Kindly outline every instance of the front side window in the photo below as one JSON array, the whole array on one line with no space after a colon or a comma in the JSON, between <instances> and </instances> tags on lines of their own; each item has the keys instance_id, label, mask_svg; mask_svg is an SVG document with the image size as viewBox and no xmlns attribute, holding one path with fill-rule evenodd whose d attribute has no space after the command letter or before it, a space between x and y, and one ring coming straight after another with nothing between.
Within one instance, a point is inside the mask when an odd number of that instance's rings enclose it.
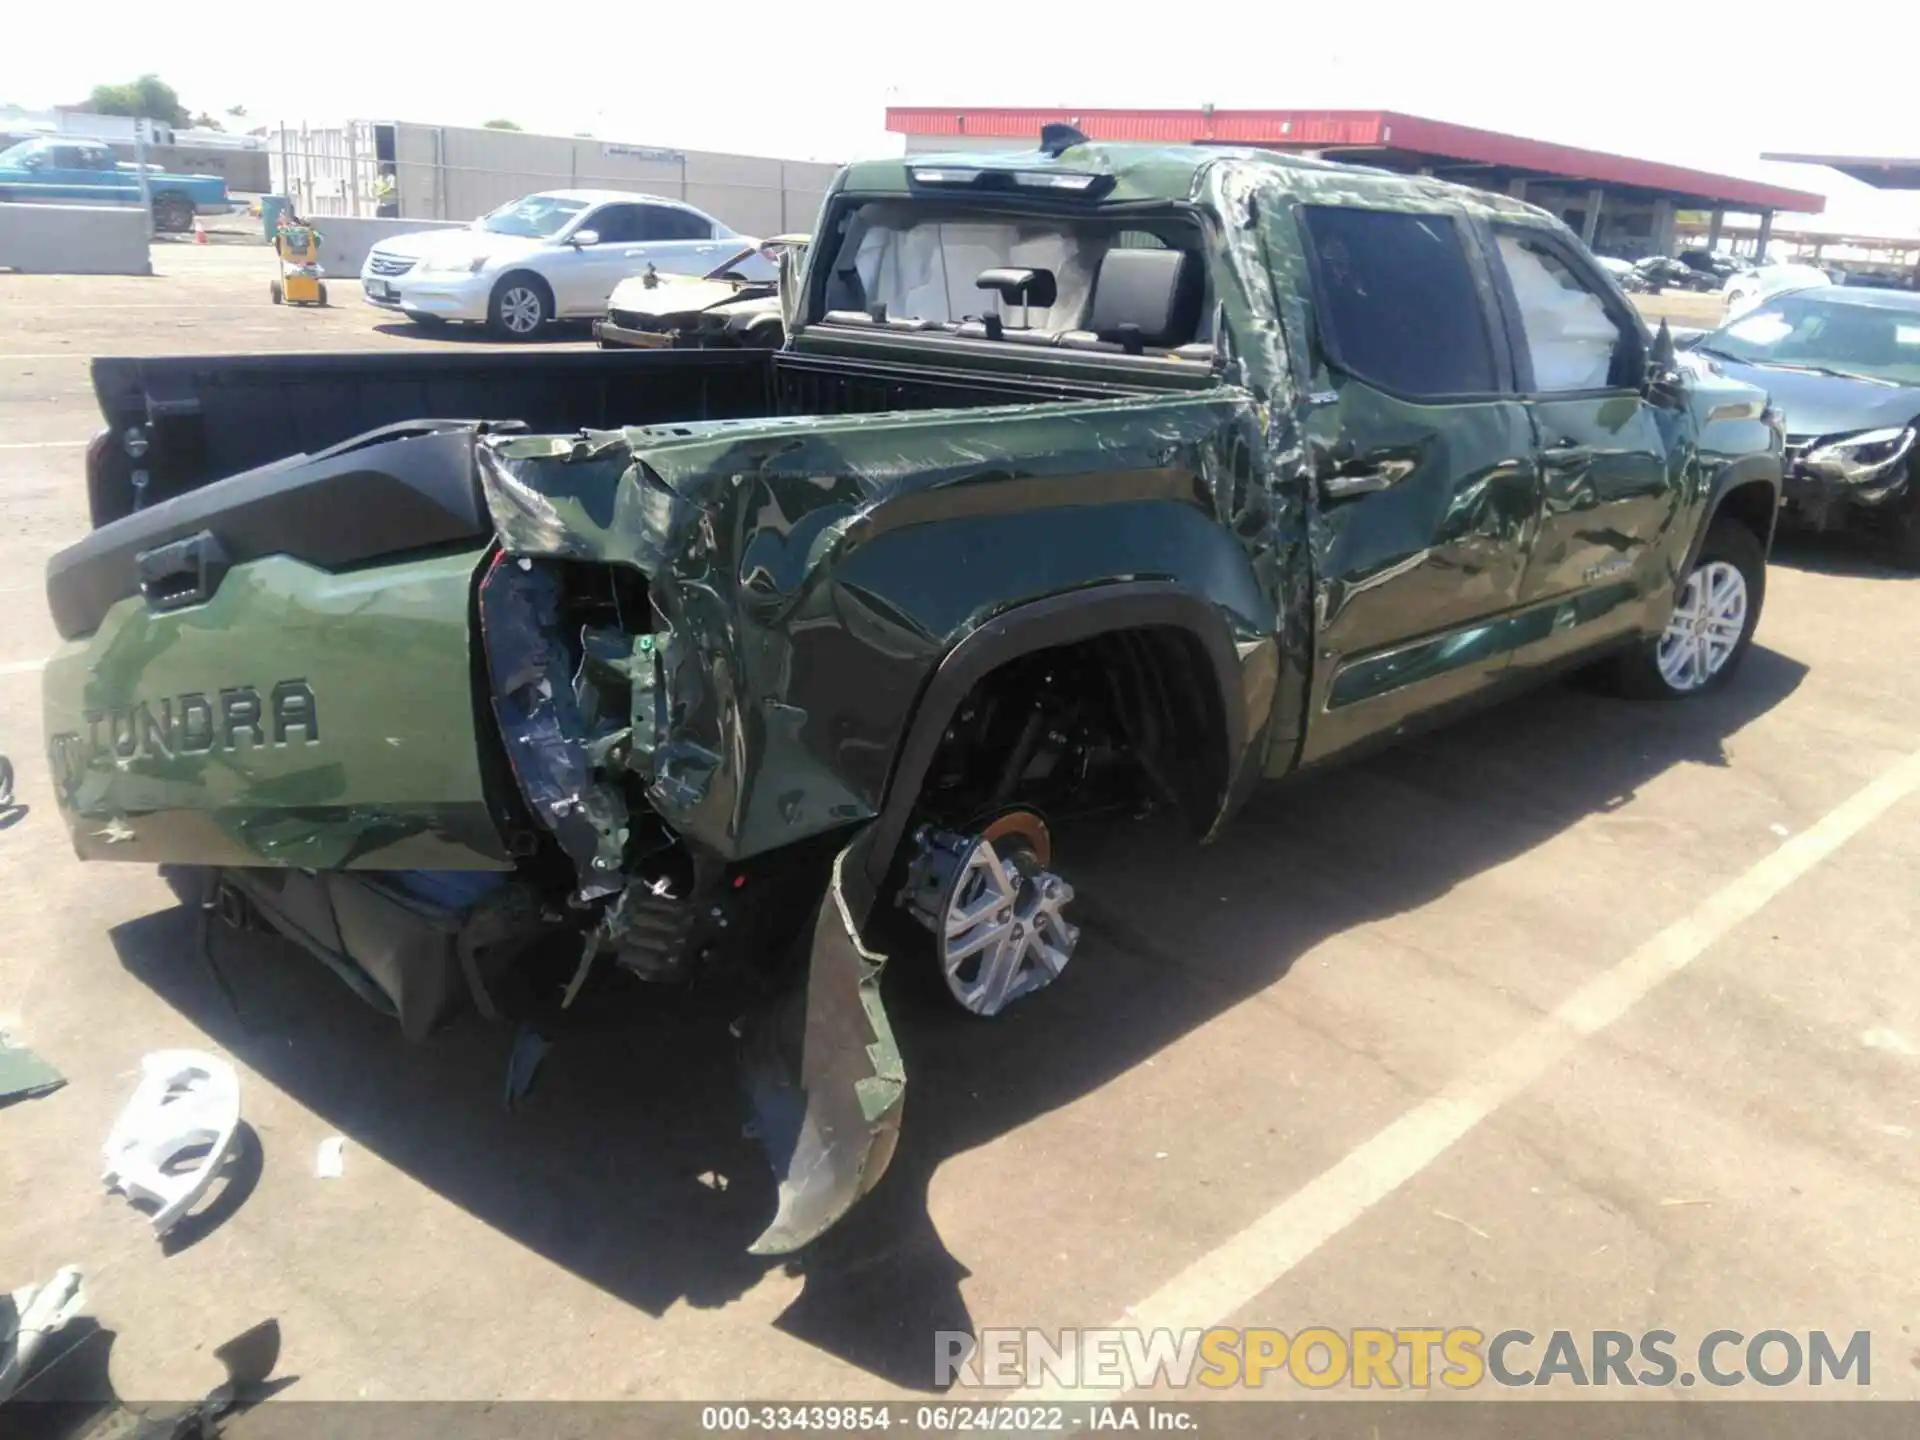
<instances>
[{"instance_id":1,"label":"front side window","mask_svg":"<svg viewBox=\"0 0 1920 1440\"><path fill-rule=\"evenodd\" d=\"M1516 301L1532 366L1534 390L1541 392L1578 391L1608 387L1624 336L1599 295L1551 249L1531 239L1506 232L1497 236L1498 251Z\"/></svg>"},{"instance_id":2,"label":"front side window","mask_svg":"<svg viewBox=\"0 0 1920 1440\"><path fill-rule=\"evenodd\" d=\"M616 204L603 207L585 219L580 228L595 231L601 244L632 243L646 239L644 220L644 208L637 205Z\"/></svg>"},{"instance_id":3,"label":"front side window","mask_svg":"<svg viewBox=\"0 0 1920 1440\"><path fill-rule=\"evenodd\" d=\"M1485 309L1457 226L1450 216L1308 205L1301 212L1314 260L1316 302L1323 345L1335 367L1393 393L1420 400L1487 394L1499 389Z\"/></svg>"}]
</instances>

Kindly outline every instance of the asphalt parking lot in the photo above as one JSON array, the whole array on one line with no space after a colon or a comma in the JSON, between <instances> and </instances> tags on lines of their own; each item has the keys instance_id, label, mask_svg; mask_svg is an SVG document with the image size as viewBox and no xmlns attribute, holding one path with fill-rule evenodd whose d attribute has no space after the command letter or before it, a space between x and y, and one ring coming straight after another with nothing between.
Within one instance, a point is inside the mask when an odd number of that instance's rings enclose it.
<instances>
[{"instance_id":1,"label":"asphalt parking lot","mask_svg":"<svg viewBox=\"0 0 1920 1440\"><path fill-rule=\"evenodd\" d=\"M0 1111L0 1288L82 1266L120 1395L188 1398L220 1379L214 1345L272 1315L297 1399L877 1398L931 1393L935 1330L1203 1324L1675 1331L1684 1349L1712 1330L1872 1332L1871 1380L1848 1396L1920 1398L1920 890L1920 584L1849 543L1793 541L1777 553L1756 646L1733 687L1695 705L1631 705L1565 684L1262 799L1208 850L1150 820L1068 837L1088 938L1060 983L991 1024L947 1013L897 974L887 990L911 1085L900 1155L864 1208L796 1264L745 1253L772 1210L773 1182L744 1122L722 1005L697 1001L602 1017L561 1040L523 1110L500 1103L509 1035L472 1021L416 1047L314 963L263 945L227 951L237 1014L197 958L191 920L152 871L76 863L54 810L41 751L37 663L56 643L40 592L43 562L86 528L80 449L97 422L86 373L90 355L439 345L344 295L326 312L270 306L271 255L252 246L157 247L154 279L0 278L0 748L15 758L24 813L0 832L0 1023L67 1074L65 1090ZM207 1046L235 1060L257 1151L216 1222L164 1254L141 1218L99 1184L99 1148L147 1050ZM344 1174L316 1178L315 1147L344 1136ZM1801 1384L1719 1394L1819 1397Z\"/></svg>"}]
</instances>

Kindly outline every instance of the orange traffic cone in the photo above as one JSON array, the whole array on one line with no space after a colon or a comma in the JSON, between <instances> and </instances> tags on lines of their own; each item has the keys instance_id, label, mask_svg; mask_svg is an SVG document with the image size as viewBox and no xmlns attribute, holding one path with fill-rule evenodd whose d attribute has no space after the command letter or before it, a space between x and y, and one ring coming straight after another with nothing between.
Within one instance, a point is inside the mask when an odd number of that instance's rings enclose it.
<instances>
[{"instance_id":1,"label":"orange traffic cone","mask_svg":"<svg viewBox=\"0 0 1920 1440\"><path fill-rule=\"evenodd\" d=\"M193 222L192 232L194 244L209 244L209 238L201 221L196 217Z\"/></svg>"}]
</instances>

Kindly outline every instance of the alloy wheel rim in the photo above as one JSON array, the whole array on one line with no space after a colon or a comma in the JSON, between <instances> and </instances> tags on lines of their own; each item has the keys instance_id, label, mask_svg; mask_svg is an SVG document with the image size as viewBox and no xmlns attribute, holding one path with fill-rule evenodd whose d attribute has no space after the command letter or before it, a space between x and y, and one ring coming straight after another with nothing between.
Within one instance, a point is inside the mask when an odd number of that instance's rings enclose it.
<instances>
[{"instance_id":1,"label":"alloy wheel rim","mask_svg":"<svg viewBox=\"0 0 1920 1440\"><path fill-rule=\"evenodd\" d=\"M1073 897L1072 888L1016 851L1003 858L991 840L982 839L974 846L953 882L942 919L942 967L949 989L962 1006L980 1016L994 1016L1013 1001L1055 979L1070 959L1079 932L1065 920L1061 910Z\"/></svg>"},{"instance_id":2,"label":"alloy wheel rim","mask_svg":"<svg viewBox=\"0 0 1920 1440\"><path fill-rule=\"evenodd\" d=\"M503 294L501 305L501 319L509 330L517 334L531 333L539 325L541 305L537 295L527 287L514 287Z\"/></svg>"},{"instance_id":3,"label":"alloy wheel rim","mask_svg":"<svg viewBox=\"0 0 1920 1440\"><path fill-rule=\"evenodd\" d=\"M1688 577L1657 651L1657 665L1664 682L1675 691L1686 692L1702 688L1724 669L1740 643L1748 620L1749 600L1746 580L1737 567L1725 561L1711 561L1697 567Z\"/></svg>"}]
</instances>

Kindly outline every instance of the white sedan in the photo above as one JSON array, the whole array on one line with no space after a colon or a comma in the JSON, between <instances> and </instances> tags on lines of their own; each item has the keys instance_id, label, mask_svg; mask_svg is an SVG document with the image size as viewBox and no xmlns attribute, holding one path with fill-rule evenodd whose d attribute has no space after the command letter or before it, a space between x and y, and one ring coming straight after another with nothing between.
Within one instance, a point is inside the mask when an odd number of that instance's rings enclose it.
<instances>
[{"instance_id":1,"label":"white sedan","mask_svg":"<svg viewBox=\"0 0 1920 1440\"><path fill-rule=\"evenodd\" d=\"M370 252L360 273L366 301L427 326L449 321L484 323L504 339L529 339L554 319L601 317L619 281L653 266L664 273L705 273L733 247L734 232L707 214L679 202L625 191L565 190L533 194L499 208L462 229L415 232L382 240Z\"/></svg>"},{"instance_id":2,"label":"white sedan","mask_svg":"<svg viewBox=\"0 0 1920 1440\"><path fill-rule=\"evenodd\" d=\"M1722 324L1756 307L1764 301L1789 292L1832 285L1833 281L1823 269L1815 266L1789 263L1766 265L1735 276L1728 281L1725 291L1725 305Z\"/></svg>"}]
</instances>

